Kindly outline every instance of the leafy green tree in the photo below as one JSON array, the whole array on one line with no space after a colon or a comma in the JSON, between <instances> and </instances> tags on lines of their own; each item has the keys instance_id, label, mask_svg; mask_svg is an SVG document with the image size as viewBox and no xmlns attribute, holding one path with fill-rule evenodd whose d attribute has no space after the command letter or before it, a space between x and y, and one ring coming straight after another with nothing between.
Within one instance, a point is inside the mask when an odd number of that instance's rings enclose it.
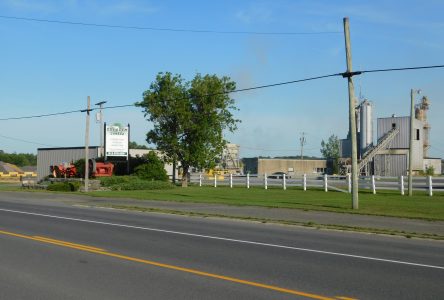
<instances>
[{"instance_id":1,"label":"leafy green tree","mask_svg":"<svg viewBox=\"0 0 444 300\"><path fill-rule=\"evenodd\" d=\"M182 170L182 186L187 186L187 180L190 167L195 167L200 169L214 167L216 160L227 142L223 139L223 131L228 130L232 132L237 128L237 121L231 112L237 109L234 105L234 100L229 97L229 92L235 90L236 84L227 77L218 77L214 75L196 75L192 81L186 83L179 74L174 75L167 72L158 74L155 81L151 84L149 89L143 93L144 100L136 104L144 109L145 117L154 124L154 128L147 133L147 142L157 144L157 149L163 152L165 161L173 163L173 171L177 163L180 163Z\"/></svg>"},{"instance_id":2,"label":"leafy green tree","mask_svg":"<svg viewBox=\"0 0 444 300\"><path fill-rule=\"evenodd\" d=\"M338 164L339 162L339 140L337 136L333 134L328 139L326 143L323 139L321 142L321 147L320 151L323 157L331 161L332 163L332 172L336 174L339 170Z\"/></svg>"},{"instance_id":3,"label":"leafy green tree","mask_svg":"<svg viewBox=\"0 0 444 300\"><path fill-rule=\"evenodd\" d=\"M138 143L134 141L130 141L129 144L129 148L132 149L149 149L146 145L142 145L136 144Z\"/></svg>"},{"instance_id":4,"label":"leafy green tree","mask_svg":"<svg viewBox=\"0 0 444 300\"><path fill-rule=\"evenodd\" d=\"M35 166L37 163L37 159L36 155L32 154L24 153L6 153L2 150L0 150L0 161L13 164L19 166L19 167L26 166Z\"/></svg>"},{"instance_id":5,"label":"leafy green tree","mask_svg":"<svg viewBox=\"0 0 444 300\"><path fill-rule=\"evenodd\" d=\"M168 176L166 170L165 170L163 161L156 155L154 151L150 151L147 155L144 155L144 159L146 160L146 163L140 165L135 168L135 173L139 178L149 180L168 181Z\"/></svg>"}]
</instances>

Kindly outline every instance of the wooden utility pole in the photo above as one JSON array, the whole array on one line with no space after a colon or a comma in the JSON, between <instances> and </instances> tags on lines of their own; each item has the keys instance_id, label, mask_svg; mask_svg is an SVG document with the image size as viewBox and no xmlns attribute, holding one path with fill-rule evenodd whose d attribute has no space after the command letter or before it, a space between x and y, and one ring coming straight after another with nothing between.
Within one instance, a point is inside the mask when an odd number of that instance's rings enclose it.
<instances>
[{"instance_id":1,"label":"wooden utility pole","mask_svg":"<svg viewBox=\"0 0 444 300\"><path fill-rule=\"evenodd\" d=\"M85 173L84 184L85 182L84 191L88 193L89 183L89 142L90 122L90 111L91 111L90 107L91 105L90 100L90 96L88 96L87 99L86 120L85 144Z\"/></svg>"},{"instance_id":2,"label":"wooden utility pole","mask_svg":"<svg viewBox=\"0 0 444 300\"><path fill-rule=\"evenodd\" d=\"M352 166L351 172L352 182L352 209L359 209L358 190L358 176L357 153L357 143L356 122L355 109L356 107L354 91L354 86L352 78L353 75L352 70L352 60L350 38L349 25L349 21L348 17L343 19L345 40L346 53L347 71L344 75L348 80L349 106L349 127L351 138L352 154L351 152Z\"/></svg>"},{"instance_id":3,"label":"wooden utility pole","mask_svg":"<svg viewBox=\"0 0 444 300\"><path fill-rule=\"evenodd\" d=\"M301 153L301 160L303 160L303 150L304 146L306 143L305 132L302 132L302 136L300 137Z\"/></svg>"}]
</instances>

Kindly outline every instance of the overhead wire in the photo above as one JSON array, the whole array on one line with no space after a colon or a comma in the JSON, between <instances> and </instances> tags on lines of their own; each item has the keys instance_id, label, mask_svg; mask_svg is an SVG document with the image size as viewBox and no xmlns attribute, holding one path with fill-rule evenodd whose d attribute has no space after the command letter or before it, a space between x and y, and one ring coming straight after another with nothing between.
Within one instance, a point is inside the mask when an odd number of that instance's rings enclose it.
<instances>
[{"instance_id":1,"label":"overhead wire","mask_svg":"<svg viewBox=\"0 0 444 300\"><path fill-rule=\"evenodd\" d=\"M237 89L232 91L227 91L202 95L201 97L208 97L226 94L230 94L235 93L255 90L274 87L298 83L339 76L345 77L349 77L366 73L386 72L395 71L417 70L422 69L444 68L444 65L434 65L430 66L425 66L409 67L397 68L379 69L367 70L348 72L336 73L312 77L301 79L270 84L246 88ZM37 118L60 115L82 112L98 110L101 108L92 108L90 109L82 109L62 112L37 115L26 116L16 117L0 118L0 121L15 120ZM128 104L112 106L102 107L101 110L108 109L121 108L128 107L132 107L136 106L136 102L132 104ZM190 96L183 98L174 98L161 101L174 101L188 99L192 96Z\"/></svg>"},{"instance_id":2,"label":"overhead wire","mask_svg":"<svg viewBox=\"0 0 444 300\"><path fill-rule=\"evenodd\" d=\"M18 141L31 144L40 145L44 146L55 147L57 148L58 146L48 144L40 143L32 141L17 138L1 135L0 134L0 138L10 139L11 140Z\"/></svg>"},{"instance_id":3,"label":"overhead wire","mask_svg":"<svg viewBox=\"0 0 444 300\"><path fill-rule=\"evenodd\" d=\"M84 26L94 27L109 28L125 29L134 30L145 30L152 31L173 32L192 33L211 34L217 34L250 35L312 35L335 34L342 34L342 31L327 31L305 32L278 32L280 31L272 32L250 31L225 31L217 30L195 29L172 28L166 27L152 27L134 26L122 25L106 24L83 22L68 21L62 20L46 19L34 18L0 15L0 18L14 20L48 23L71 25Z\"/></svg>"}]
</instances>

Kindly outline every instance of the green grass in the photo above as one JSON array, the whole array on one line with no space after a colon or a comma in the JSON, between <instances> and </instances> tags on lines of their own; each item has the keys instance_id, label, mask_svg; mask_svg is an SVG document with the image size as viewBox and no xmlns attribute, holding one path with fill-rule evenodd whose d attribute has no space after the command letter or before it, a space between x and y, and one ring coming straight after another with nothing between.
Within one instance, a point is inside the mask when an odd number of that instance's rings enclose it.
<instances>
[{"instance_id":1,"label":"green grass","mask_svg":"<svg viewBox=\"0 0 444 300\"><path fill-rule=\"evenodd\" d=\"M193 186L186 188L177 188L170 190L132 191L109 191L91 192L90 195L100 197L131 198L143 200L160 200L184 202L211 203L245 206L255 206L275 208L290 208L308 210L341 212L372 215L391 216L432 220L444 220L444 193L435 193L433 197L429 197L425 192L414 192L414 197L402 196L397 191L384 191L374 195L366 191L360 192L359 205L359 210L351 210L351 195L339 192L326 192L319 190L310 190L305 192L299 189L289 189L285 191L280 189L268 189L252 188L248 189L239 187L231 189L227 187L200 187Z\"/></svg>"}]
</instances>

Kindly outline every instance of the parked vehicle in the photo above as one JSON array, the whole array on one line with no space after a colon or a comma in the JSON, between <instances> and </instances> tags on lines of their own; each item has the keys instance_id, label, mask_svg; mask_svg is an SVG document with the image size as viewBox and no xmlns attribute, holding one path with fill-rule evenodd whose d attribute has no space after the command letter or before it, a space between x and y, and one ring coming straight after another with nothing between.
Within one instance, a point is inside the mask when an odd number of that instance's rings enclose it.
<instances>
[{"instance_id":1,"label":"parked vehicle","mask_svg":"<svg viewBox=\"0 0 444 300\"><path fill-rule=\"evenodd\" d=\"M284 172L275 172L268 176L269 179L283 179L284 175L286 176L286 179L292 178L286 173Z\"/></svg>"}]
</instances>

